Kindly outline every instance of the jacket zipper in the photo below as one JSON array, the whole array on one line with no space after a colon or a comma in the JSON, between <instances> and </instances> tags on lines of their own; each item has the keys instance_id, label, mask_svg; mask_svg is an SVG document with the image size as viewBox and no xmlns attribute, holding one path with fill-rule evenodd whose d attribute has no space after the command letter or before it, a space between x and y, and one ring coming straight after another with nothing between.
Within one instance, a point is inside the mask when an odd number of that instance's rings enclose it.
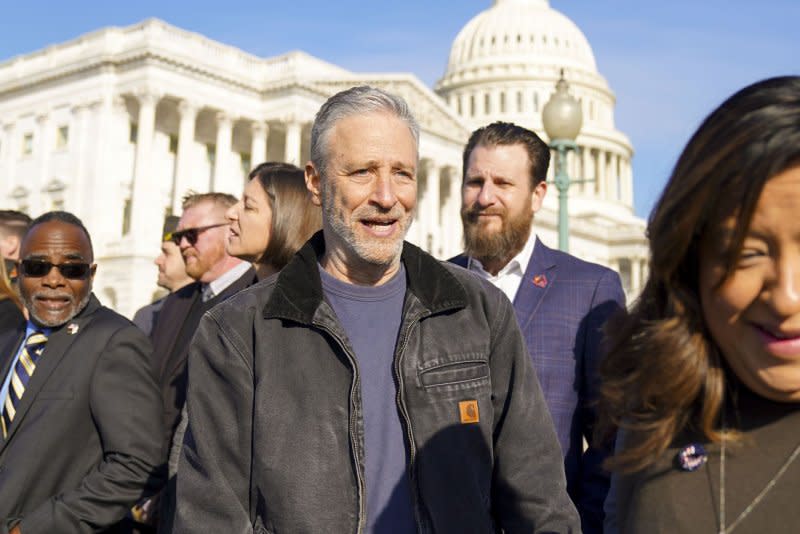
<instances>
[{"instance_id":1,"label":"jacket zipper","mask_svg":"<svg viewBox=\"0 0 800 534\"><path fill-rule=\"evenodd\" d=\"M405 405L404 392L404 385L401 370L401 363L408 341L410 331L414 327L422 314L417 314L407 325L401 337L401 343L394 362L394 371L397 389L396 402L400 411L405 429L409 445L409 455L408 476L413 488L413 493L415 509L415 520L418 533L424 533L420 519L421 512L419 500L420 500L416 477L414 471L416 450L414 438L409 415Z\"/></svg>"},{"instance_id":2,"label":"jacket zipper","mask_svg":"<svg viewBox=\"0 0 800 534\"><path fill-rule=\"evenodd\" d=\"M358 521L357 534L362 534L365 516L365 501L364 496L365 490L363 477L361 472L355 435L355 421L352 414L349 418L350 441L358 484L359 517ZM330 335L335 340L346 355L350 363L353 370L354 378L351 384L350 395L350 399L351 405L354 404L355 392L360 382L360 378L356 361L352 354L348 351L343 341L339 336L326 326L322 324L317 325Z\"/></svg>"}]
</instances>

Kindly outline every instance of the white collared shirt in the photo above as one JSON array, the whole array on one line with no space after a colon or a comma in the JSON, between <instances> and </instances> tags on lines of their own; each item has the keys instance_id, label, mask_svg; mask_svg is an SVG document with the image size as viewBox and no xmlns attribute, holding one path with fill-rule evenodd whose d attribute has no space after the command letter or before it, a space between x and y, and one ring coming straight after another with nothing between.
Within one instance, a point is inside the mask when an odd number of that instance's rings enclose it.
<instances>
[{"instance_id":1,"label":"white collared shirt","mask_svg":"<svg viewBox=\"0 0 800 534\"><path fill-rule=\"evenodd\" d=\"M202 301L205 302L218 295L239 278L252 266L247 262L242 262L224 273L221 276L207 284L203 284L201 290Z\"/></svg>"},{"instance_id":2,"label":"white collared shirt","mask_svg":"<svg viewBox=\"0 0 800 534\"><path fill-rule=\"evenodd\" d=\"M510 301L513 301L522 281L535 247L536 239L536 234L532 231L522 250L505 265L495 276L486 271L480 261L474 258L469 257L467 268L493 284L504 292Z\"/></svg>"}]
</instances>

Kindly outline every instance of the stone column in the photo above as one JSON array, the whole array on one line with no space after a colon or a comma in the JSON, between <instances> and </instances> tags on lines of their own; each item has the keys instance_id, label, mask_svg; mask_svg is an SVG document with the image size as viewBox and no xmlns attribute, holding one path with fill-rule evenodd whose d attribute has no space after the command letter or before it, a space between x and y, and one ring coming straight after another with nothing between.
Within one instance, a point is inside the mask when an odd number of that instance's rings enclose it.
<instances>
[{"instance_id":1,"label":"stone column","mask_svg":"<svg viewBox=\"0 0 800 534\"><path fill-rule=\"evenodd\" d=\"M496 116L501 113L500 102L500 89L492 89L490 92L490 102L491 108L490 115Z\"/></svg>"},{"instance_id":2,"label":"stone column","mask_svg":"<svg viewBox=\"0 0 800 534\"><path fill-rule=\"evenodd\" d=\"M284 158L285 162L290 163L295 165L299 165L301 144L302 124L298 121L292 118L286 122L286 129L285 152Z\"/></svg>"},{"instance_id":3,"label":"stone column","mask_svg":"<svg viewBox=\"0 0 800 534\"><path fill-rule=\"evenodd\" d=\"M108 244L120 239L122 232L125 200L128 196L134 170L133 158L128 159L130 147L128 141L130 119L124 97L108 94L102 100L89 104L91 146L87 146L88 168L87 174L89 191L103 192L101 196L86 195L83 200L88 220L83 220L92 235L96 256L103 256Z\"/></svg>"},{"instance_id":4,"label":"stone column","mask_svg":"<svg viewBox=\"0 0 800 534\"><path fill-rule=\"evenodd\" d=\"M152 172L152 148L155 131L156 108L161 96L152 92L142 92L137 95L139 105L134 174L131 195L131 208L130 233L133 238L134 248L134 253L145 254L157 249L157 245L160 241L160 235L164 213L164 207L158 199L162 199L159 185Z\"/></svg>"},{"instance_id":5,"label":"stone column","mask_svg":"<svg viewBox=\"0 0 800 534\"><path fill-rule=\"evenodd\" d=\"M607 178L607 169L606 152L601 149L597 149L596 166L596 174L599 186L599 194L601 198L608 200L613 198L609 191L609 186Z\"/></svg>"},{"instance_id":6,"label":"stone column","mask_svg":"<svg viewBox=\"0 0 800 534\"><path fill-rule=\"evenodd\" d=\"M50 171L50 161L53 147L51 131L51 122L49 113L45 112L36 117L37 129L33 156L39 158L39 169L38 176L33 179L32 190L31 207L32 213L40 213L50 210L51 206L47 202L43 191L47 185Z\"/></svg>"},{"instance_id":7,"label":"stone column","mask_svg":"<svg viewBox=\"0 0 800 534\"><path fill-rule=\"evenodd\" d=\"M458 254L461 250L461 242L462 228L460 216L461 200L461 176L458 169L453 166L448 166L444 169L448 177L446 195L441 217L442 223L441 238L442 236L441 244L442 250L445 256Z\"/></svg>"},{"instance_id":8,"label":"stone column","mask_svg":"<svg viewBox=\"0 0 800 534\"><path fill-rule=\"evenodd\" d=\"M624 158L622 161L624 171L623 176L623 181L625 188L625 198L626 204L633 208L634 198L633 194L634 190L633 185L633 178L632 167L630 159Z\"/></svg>"},{"instance_id":9,"label":"stone column","mask_svg":"<svg viewBox=\"0 0 800 534\"><path fill-rule=\"evenodd\" d=\"M435 254L437 250L440 239L440 234L441 230L440 225L440 167L431 160L425 161L426 179L426 187L421 200L420 212L421 232L422 240L420 245L424 249Z\"/></svg>"},{"instance_id":10,"label":"stone column","mask_svg":"<svg viewBox=\"0 0 800 534\"><path fill-rule=\"evenodd\" d=\"M591 180L593 177L591 171L591 147L583 145L582 147L581 162L581 171L582 175L581 178L585 180ZM584 191L590 192L592 197L597 198L596 192L597 190L597 186L596 182L586 182L584 185Z\"/></svg>"},{"instance_id":11,"label":"stone column","mask_svg":"<svg viewBox=\"0 0 800 534\"><path fill-rule=\"evenodd\" d=\"M231 116L221 111L216 114L217 127L214 177L212 187L214 191L229 193L237 196L241 194L240 188L231 183L230 155L232 144L232 128L233 122Z\"/></svg>"},{"instance_id":12,"label":"stone column","mask_svg":"<svg viewBox=\"0 0 800 534\"><path fill-rule=\"evenodd\" d=\"M649 262L648 258L641 259L642 280L645 284L648 279L650 274L649 269Z\"/></svg>"},{"instance_id":13,"label":"stone column","mask_svg":"<svg viewBox=\"0 0 800 534\"><path fill-rule=\"evenodd\" d=\"M192 189L192 155L195 139L196 118L199 109L198 105L187 100L182 100L177 107L180 116L176 162L175 181L173 187L172 212L177 215L182 213L181 200L188 190Z\"/></svg>"},{"instance_id":14,"label":"stone column","mask_svg":"<svg viewBox=\"0 0 800 534\"><path fill-rule=\"evenodd\" d=\"M463 117L469 117L469 98L466 92L462 92L459 95L460 111L459 115Z\"/></svg>"},{"instance_id":15,"label":"stone column","mask_svg":"<svg viewBox=\"0 0 800 534\"><path fill-rule=\"evenodd\" d=\"M635 257L631 259L631 293L638 294L641 290L641 285L642 281L641 276L641 262L640 258Z\"/></svg>"},{"instance_id":16,"label":"stone column","mask_svg":"<svg viewBox=\"0 0 800 534\"><path fill-rule=\"evenodd\" d=\"M254 167L266 161L267 157L267 147L269 130L269 126L265 122L255 121L251 125L251 131L252 135L251 142L251 167Z\"/></svg>"},{"instance_id":17,"label":"stone column","mask_svg":"<svg viewBox=\"0 0 800 534\"><path fill-rule=\"evenodd\" d=\"M3 167L4 173L0 175L1 181L4 185L6 199L9 197L15 186L15 170L18 146L15 142L15 124L11 122L3 125L3 130L4 136L2 144L2 149Z\"/></svg>"},{"instance_id":18,"label":"stone column","mask_svg":"<svg viewBox=\"0 0 800 534\"><path fill-rule=\"evenodd\" d=\"M87 186L89 179L87 165L88 156L89 104L83 103L75 106L71 109L73 118L70 135L72 139L72 158L75 175L72 182L69 186L71 189L70 194L69 209L73 210L78 213L87 213Z\"/></svg>"}]
</instances>

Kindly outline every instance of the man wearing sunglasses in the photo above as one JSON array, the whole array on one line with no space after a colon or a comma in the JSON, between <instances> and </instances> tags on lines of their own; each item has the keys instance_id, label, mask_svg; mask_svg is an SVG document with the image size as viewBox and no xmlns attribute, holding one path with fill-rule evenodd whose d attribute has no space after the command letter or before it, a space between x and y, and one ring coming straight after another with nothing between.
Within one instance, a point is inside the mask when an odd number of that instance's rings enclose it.
<instances>
[{"instance_id":1,"label":"man wearing sunglasses","mask_svg":"<svg viewBox=\"0 0 800 534\"><path fill-rule=\"evenodd\" d=\"M95 267L90 236L79 219L67 212L48 212L33 221L21 245L19 269L20 294L30 319L16 330L0 336L0 522L0 533L73 532L105 531L122 520L129 508L141 497L157 490L162 483L164 441L160 423L162 403L154 372L151 347L145 335L129 321L101 304L91 293Z\"/></svg>"},{"instance_id":2,"label":"man wearing sunglasses","mask_svg":"<svg viewBox=\"0 0 800 534\"><path fill-rule=\"evenodd\" d=\"M167 297L151 336L160 373L160 380L165 405L164 430L171 448L176 448L169 466L170 482L162 499L162 525L168 530L174 506L173 480L177 467L177 452L182 442L183 430L180 424L186 389L186 366L188 347L203 314L214 306L256 281L255 272L251 265L227 254L225 247L228 225L223 214L238 200L231 195L213 192L200 194L192 193L183 198L183 212L171 239L179 248L184 260L186 273L196 281L180 289Z\"/></svg>"},{"instance_id":3,"label":"man wearing sunglasses","mask_svg":"<svg viewBox=\"0 0 800 534\"><path fill-rule=\"evenodd\" d=\"M162 235L161 251L153 262L158 268L157 286L169 292L162 297L136 311L132 321L149 336L157 322L159 314L165 302L168 295L195 281L186 273L185 264L178 246L174 243L173 236L180 218L174 215L170 215L165 218Z\"/></svg>"}]
</instances>

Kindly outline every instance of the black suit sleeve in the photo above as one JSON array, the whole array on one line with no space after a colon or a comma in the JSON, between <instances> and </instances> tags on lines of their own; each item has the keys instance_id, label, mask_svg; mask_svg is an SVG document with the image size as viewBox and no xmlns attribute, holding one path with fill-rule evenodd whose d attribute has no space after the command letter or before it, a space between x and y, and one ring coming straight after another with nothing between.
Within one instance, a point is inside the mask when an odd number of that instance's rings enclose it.
<instances>
[{"instance_id":1,"label":"black suit sleeve","mask_svg":"<svg viewBox=\"0 0 800 534\"><path fill-rule=\"evenodd\" d=\"M162 464L164 451L161 421L162 402L151 361L151 347L146 337L133 324L127 324L115 331L109 338L96 361L90 384L89 408L102 443L103 453L101 461L85 475L79 486L47 500L22 519L21 530L26 534L89 533L102 531L121 519L135 502L146 492L158 488L163 482Z\"/></svg>"}]
</instances>

